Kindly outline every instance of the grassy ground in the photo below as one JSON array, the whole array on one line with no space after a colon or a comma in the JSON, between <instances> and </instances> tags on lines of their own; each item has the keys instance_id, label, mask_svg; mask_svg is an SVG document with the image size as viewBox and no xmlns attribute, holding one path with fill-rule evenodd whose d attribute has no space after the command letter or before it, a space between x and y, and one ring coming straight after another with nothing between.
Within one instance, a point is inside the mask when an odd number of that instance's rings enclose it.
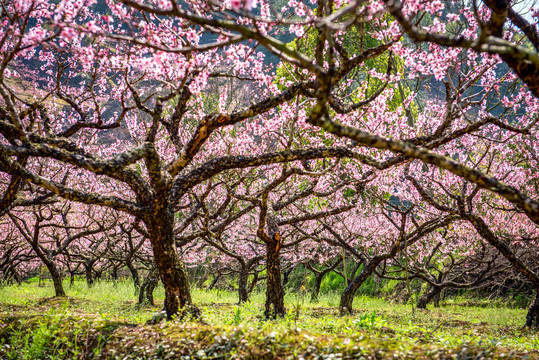
<instances>
[{"instance_id":1,"label":"grassy ground","mask_svg":"<svg viewBox=\"0 0 539 360\"><path fill-rule=\"evenodd\" d=\"M377 298L357 297L354 303L356 311L353 316L338 316L338 294L324 294L317 303L309 303L307 293L289 294L285 299L289 313L284 319L269 321L262 318L264 294L254 293L250 303L237 306L237 293L226 291L204 291L193 288L193 296L203 315L202 322L185 321L146 325L146 321L159 311L160 307L138 307L132 283L100 282L90 289L82 282L76 282L71 289L66 282L67 298L53 298L53 288L49 282L42 287L35 283L0 288L0 359L103 359L107 358L144 359L183 358L187 359L264 358L272 359L301 358L514 358L539 358L539 339L537 329L522 329L526 310L500 307L470 306L470 300L456 299L446 301L441 308L413 311L409 305L392 304ZM162 304L163 290L159 288L155 292L157 304Z\"/></svg>"}]
</instances>

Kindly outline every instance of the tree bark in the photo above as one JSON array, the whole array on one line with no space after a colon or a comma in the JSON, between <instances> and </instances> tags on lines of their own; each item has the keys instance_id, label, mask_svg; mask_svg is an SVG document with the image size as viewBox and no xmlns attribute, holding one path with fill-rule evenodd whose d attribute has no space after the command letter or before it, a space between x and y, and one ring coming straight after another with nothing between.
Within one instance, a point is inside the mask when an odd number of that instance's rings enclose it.
<instances>
[{"instance_id":1,"label":"tree bark","mask_svg":"<svg viewBox=\"0 0 539 360\"><path fill-rule=\"evenodd\" d=\"M63 288L62 277L60 273L58 271L55 266L48 267L48 268L52 278L55 290L55 296L58 297L64 297L67 295L66 294Z\"/></svg>"},{"instance_id":2,"label":"tree bark","mask_svg":"<svg viewBox=\"0 0 539 360\"><path fill-rule=\"evenodd\" d=\"M111 280L115 282L118 280L118 268L113 263L111 271Z\"/></svg>"},{"instance_id":3,"label":"tree bark","mask_svg":"<svg viewBox=\"0 0 539 360\"><path fill-rule=\"evenodd\" d=\"M481 217L474 215L469 215L465 218L472 224L476 230L488 243L494 247L510 262L514 269L518 271L530 281L536 290L536 296L529 308L526 319L526 326L532 326L534 318L538 327L539 325L539 302L538 298L539 284L539 277L534 270L529 268L522 260L509 246L506 242L496 236Z\"/></svg>"},{"instance_id":4,"label":"tree bark","mask_svg":"<svg viewBox=\"0 0 539 360\"><path fill-rule=\"evenodd\" d=\"M18 273L17 272L14 268L11 268L12 278L16 281L18 285L20 285L22 284L22 280Z\"/></svg>"},{"instance_id":5,"label":"tree bark","mask_svg":"<svg viewBox=\"0 0 539 360\"><path fill-rule=\"evenodd\" d=\"M196 282L195 286L199 288L202 288L204 284L208 277L208 272L206 268L207 267L202 266L201 268L202 272L202 275L199 276L198 272L198 268L197 271L195 272L196 278Z\"/></svg>"},{"instance_id":6,"label":"tree bark","mask_svg":"<svg viewBox=\"0 0 539 360\"><path fill-rule=\"evenodd\" d=\"M94 280L96 280L101 281L103 278L104 269L100 268L94 270Z\"/></svg>"},{"instance_id":7,"label":"tree bark","mask_svg":"<svg viewBox=\"0 0 539 360\"><path fill-rule=\"evenodd\" d=\"M295 266L295 264L288 269L283 272L283 287L287 285L288 284L290 275L293 270L294 270Z\"/></svg>"},{"instance_id":8,"label":"tree bark","mask_svg":"<svg viewBox=\"0 0 539 360\"><path fill-rule=\"evenodd\" d=\"M239 304L241 304L248 301L249 293L247 287L249 273L247 268L243 267L240 269L238 283L239 300Z\"/></svg>"},{"instance_id":9,"label":"tree bark","mask_svg":"<svg viewBox=\"0 0 539 360\"><path fill-rule=\"evenodd\" d=\"M90 289L94 284L94 279L92 273L93 262L85 262L84 264L86 280L87 281L87 285Z\"/></svg>"},{"instance_id":10,"label":"tree bark","mask_svg":"<svg viewBox=\"0 0 539 360\"><path fill-rule=\"evenodd\" d=\"M50 254L45 253L41 250L37 244L31 244L34 250L43 263L47 268L51 276L53 283L55 291L55 297L65 297L66 295L64 290L62 281L62 277L55 264L53 260L50 256Z\"/></svg>"},{"instance_id":11,"label":"tree bark","mask_svg":"<svg viewBox=\"0 0 539 360\"><path fill-rule=\"evenodd\" d=\"M152 267L149 271L147 275L144 279L142 286L140 287L139 298L139 304L142 305L146 304L147 305L154 305L154 301L153 294L154 290L158 283L159 279L159 273L156 267Z\"/></svg>"},{"instance_id":12,"label":"tree bark","mask_svg":"<svg viewBox=\"0 0 539 360\"><path fill-rule=\"evenodd\" d=\"M221 277L222 276L221 272L218 272L215 276L214 274L214 278L208 288L208 290L212 290L217 283Z\"/></svg>"},{"instance_id":13,"label":"tree bark","mask_svg":"<svg viewBox=\"0 0 539 360\"><path fill-rule=\"evenodd\" d=\"M134 265L131 260L127 260L126 264L131 273L133 280L136 293L137 291L140 287L140 276L138 270Z\"/></svg>"},{"instance_id":14,"label":"tree bark","mask_svg":"<svg viewBox=\"0 0 539 360\"><path fill-rule=\"evenodd\" d=\"M322 272L315 274L315 280L311 293L311 302L317 302L318 300L322 281L326 273Z\"/></svg>"},{"instance_id":15,"label":"tree bark","mask_svg":"<svg viewBox=\"0 0 539 360\"><path fill-rule=\"evenodd\" d=\"M253 279L250 284L248 290L248 294L251 294L259 279L259 275L257 271L255 269L255 272L253 274Z\"/></svg>"},{"instance_id":16,"label":"tree bark","mask_svg":"<svg viewBox=\"0 0 539 360\"><path fill-rule=\"evenodd\" d=\"M427 308L427 304L437 296L439 296L441 291L441 287L435 286L430 285L428 289L418 298L417 303L416 305L418 309L425 309Z\"/></svg>"},{"instance_id":17,"label":"tree bark","mask_svg":"<svg viewBox=\"0 0 539 360\"><path fill-rule=\"evenodd\" d=\"M334 270L343 260L342 258L338 258L331 266L327 267L322 270L318 270L309 262L304 264L304 267L310 271L315 276L315 281L313 287L311 291L311 302L315 302L318 301L319 295L320 290L322 281L326 274L327 274ZM354 275L358 268L361 263L354 269L352 276Z\"/></svg>"},{"instance_id":18,"label":"tree bark","mask_svg":"<svg viewBox=\"0 0 539 360\"><path fill-rule=\"evenodd\" d=\"M376 261L372 260L365 265L358 275L353 278L343 292L341 296L340 306L340 310L341 314L346 314L344 313L352 314L352 307L353 301L355 294L359 288L363 283L374 271L381 261Z\"/></svg>"},{"instance_id":19,"label":"tree bark","mask_svg":"<svg viewBox=\"0 0 539 360\"><path fill-rule=\"evenodd\" d=\"M265 317L268 318L285 317L286 311L284 304L284 292L281 280L281 274L279 254L280 246L280 235L277 233L271 237L271 241L266 242L266 256L267 278L266 300L265 307Z\"/></svg>"},{"instance_id":20,"label":"tree bark","mask_svg":"<svg viewBox=\"0 0 539 360\"><path fill-rule=\"evenodd\" d=\"M440 301L442 297L442 293L444 290L445 289L440 289L440 292L434 296L433 303L434 307L439 308L440 306Z\"/></svg>"},{"instance_id":21,"label":"tree bark","mask_svg":"<svg viewBox=\"0 0 539 360\"><path fill-rule=\"evenodd\" d=\"M526 323L525 325L529 327L533 326L533 323L535 319L535 324L538 328L539 326L539 288L535 288L535 297L530 306L526 317Z\"/></svg>"},{"instance_id":22,"label":"tree bark","mask_svg":"<svg viewBox=\"0 0 539 360\"><path fill-rule=\"evenodd\" d=\"M185 316L187 311L194 317L198 318L200 314L199 310L192 303L189 278L185 266L181 260L177 251L173 230L173 214L167 210L167 206L160 206L156 205L148 215L146 223L154 255L155 263L159 271L160 277L165 289L165 298L164 307L169 321L178 316L181 319Z\"/></svg>"}]
</instances>

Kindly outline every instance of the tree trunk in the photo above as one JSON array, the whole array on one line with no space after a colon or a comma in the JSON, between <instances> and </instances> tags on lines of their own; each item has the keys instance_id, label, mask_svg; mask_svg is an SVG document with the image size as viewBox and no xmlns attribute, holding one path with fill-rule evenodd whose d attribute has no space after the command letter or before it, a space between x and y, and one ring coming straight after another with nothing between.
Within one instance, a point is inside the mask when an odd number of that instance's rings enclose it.
<instances>
[{"instance_id":1,"label":"tree trunk","mask_svg":"<svg viewBox=\"0 0 539 360\"><path fill-rule=\"evenodd\" d=\"M286 312L284 305L284 292L281 280L281 274L279 254L280 246L280 236L273 236L270 241L266 243L266 256L267 278L266 300L265 307L265 313L266 318L284 317Z\"/></svg>"},{"instance_id":2,"label":"tree trunk","mask_svg":"<svg viewBox=\"0 0 539 360\"><path fill-rule=\"evenodd\" d=\"M535 288L535 297L530 306L526 317L526 323L525 325L529 327L533 326L534 319L535 321L535 326L539 327L539 288Z\"/></svg>"},{"instance_id":3,"label":"tree trunk","mask_svg":"<svg viewBox=\"0 0 539 360\"><path fill-rule=\"evenodd\" d=\"M440 306L440 302L442 295L443 289L440 289L440 292L439 292L435 295L433 299L433 303L434 307L439 308Z\"/></svg>"},{"instance_id":4,"label":"tree trunk","mask_svg":"<svg viewBox=\"0 0 539 360\"><path fill-rule=\"evenodd\" d=\"M258 273L255 268L255 271L253 275L253 279L250 284L248 290L248 294L251 294L259 279L259 277Z\"/></svg>"},{"instance_id":5,"label":"tree trunk","mask_svg":"<svg viewBox=\"0 0 539 360\"><path fill-rule=\"evenodd\" d=\"M140 286L140 278L138 270L134 265L131 260L130 260L126 262L126 264L131 273L133 279L135 290L136 293L139 290Z\"/></svg>"},{"instance_id":6,"label":"tree trunk","mask_svg":"<svg viewBox=\"0 0 539 360\"><path fill-rule=\"evenodd\" d=\"M18 285L20 285L22 284L22 280L18 273L17 272L14 268L11 268L12 278L16 281Z\"/></svg>"},{"instance_id":7,"label":"tree trunk","mask_svg":"<svg viewBox=\"0 0 539 360\"><path fill-rule=\"evenodd\" d=\"M292 271L294 270L295 266L296 265L294 265L289 268L289 269L284 271L283 274L283 287L287 285L289 281L289 277Z\"/></svg>"},{"instance_id":8,"label":"tree trunk","mask_svg":"<svg viewBox=\"0 0 539 360\"><path fill-rule=\"evenodd\" d=\"M42 266L40 263L39 270L38 287L42 287L44 286L42 282L44 281L43 278L43 273Z\"/></svg>"},{"instance_id":9,"label":"tree trunk","mask_svg":"<svg viewBox=\"0 0 539 360\"><path fill-rule=\"evenodd\" d=\"M326 274L327 274L334 270L340 263L344 259L340 258L335 261L332 265L320 271L315 268L311 263L307 263L303 266L310 271L315 276L315 281L313 287L311 291L311 302L315 302L318 301L321 285L322 281ZM359 264L352 273L352 276L354 276L358 268L361 263Z\"/></svg>"},{"instance_id":10,"label":"tree trunk","mask_svg":"<svg viewBox=\"0 0 539 360\"><path fill-rule=\"evenodd\" d=\"M247 269L244 267L240 268L238 283L239 300L239 304L241 304L248 301L248 297L249 295L247 287L249 273Z\"/></svg>"},{"instance_id":11,"label":"tree trunk","mask_svg":"<svg viewBox=\"0 0 539 360\"><path fill-rule=\"evenodd\" d=\"M69 280L69 285L71 289L74 286L76 273L77 273L77 269L79 268L80 264L73 268L73 269L69 266L68 265L68 270L70 279Z\"/></svg>"},{"instance_id":12,"label":"tree trunk","mask_svg":"<svg viewBox=\"0 0 539 360\"><path fill-rule=\"evenodd\" d=\"M101 280L103 279L103 273L104 269L94 269L94 280L102 281Z\"/></svg>"},{"instance_id":13,"label":"tree trunk","mask_svg":"<svg viewBox=\"0 0 539 360\"><path fill-rule=\"evenodd\" d=\"M50 274L53 281L53 283L55 291L55 296L58 297L65 297L66 295L65 291L64 290L62 281L62 277L60 273L53 262L51 260L44 258L42 258L42 259Z\"/></svg>"},{"instance_id":14,"label":"tree trunk","mask_svg":"<svg viewBox=\"0 0 539 360\"><path fill-rule=\"evenodd\" d=\"M481 217L474 215L470 215L466 218L474 227L479 234L491 245L497 249L511 264L513 268L519 272L524 276L532 283L536 290L536 296L529 309L526 319L526 325L529 326L533 323L534 317L539 327L539 305L538 303L539 279L538 275L524 263L520 257L503 241L495 235Z\"/></svg>"},{"instance_id":15,"label":"tree trunk","mask_svg":"<svg viewBox=\"0 0 539 360\"><path fill-rule=\"evenodd\" d=\"M58 297L63 297L67 296L63 288L62 278L61 275L53 265L53 267L48 269L51 275L53 282L55 290L55 296Z\"/></svg>"},{"instance_id":16,"label":"tree trunk","mask_svg":"<svg viewBox=\"0 0 539 360\"><path fill-rule=\"evenodd\" d=\"M149 271L147 275L144 279L142 286L140 287L139 298L139 304L142 305L146 304L147 305L154 305L154 301L153 294L154 290L158 283L159 279L159 273L156 267L152 267Z\"/></svg>"},{"instance_id":17,"label":"tree trunk","mask_svg":"<svg viewBox=\"0 0 539 360\"><path fill-rule=\"evenodd\" d=\"M52 278L55 291L55 297L65 297L66 295L64 290L62 281L62 277L59 271L50 255L50 254L43 253L39 247L32 245L36 253L48 270ZM40 267L40 279L41 277L41 265Z\"/></svg>"},{"instance_id":18,"label":"tree trunk","mask_svg":"<svg viewBox=\"0 0 539 360\"><path fill-rule=\"evenodd\" d=\"M214 274L214 278L208 288L208 290L212 290L217 283L221 277L222 276L221 272L218 272L215 276Z\"/></svg>"},{"instance_id":19,"label":"tree trunk","mask_svg":"<svg viewBox=\"0 0 539 360\"><path fill-rule=\"evenodd\" d=\"M202 288L208 277L208 272L205 266L201 268L202 272L202 275L198 276L198 271L194 274L196 274L196 284L195 286L199 288Z\"/></svg>"},{"instance_id":20,"label":"tree trunk","mask_svg":"<svg viewBox=\"0 0 539 360\"><path fill-rule=\"evenodd\" d=\"M352 307L353 301L355 294L359 288L363 283L374 271L380 262L381 261L371 261L365 265L358 275L353 278L343 292L341 296L340 306L340 310L341 314L346 314L344 313L352 314Z\"/></svg>"},{"instance_id":21,"label":"tree trunk","mask_svg":"<svg viewBox=\"0 0 539 360\"><path fill-rule=\"evenodd\" d=\"M321 272L317 274L315 274L315 281L312 289L311 296L311 302L317 302L319 297L319 294L321 286L322 281L325 274L326 273Z\"/></svg>"},{"instance_id":22,"label":"tree trunk","mask_svg":"<svg viewBox=\"0 0 539 360\"><path fill-rule=\"evenodd\" d=\"M192 303L189 278L185 266L181 260L177 251L173 230L173 214L166 209L166 206L156 206L158 209L153 209L146 220L146 225L149 233L154 255L155 263L159 271L160 277L165 289L165 298L164 307L167 315L167 319L170 320L177 316L181 319L185 316L185 311L187 311L194 317L199 317L200 313L198 309Z\"/></svg>"},{"instance_id":23,"label":"tree trunk","mask_svg":"<svg viewBox=\"0 0 539 360\"><path fill-rule=\"evenodd\" d=\"M112 281L116 282L118 279L118 270L117 266L113 265L112 266L111 273L111 277Z\"/></svg>"},{"instance_id":24,"label":"tree trunk","mask_svg":"<svg viewBox=\"0 0 539 360\"><path fill-rule=\"evenodd\" d=\"M94 282L93 276L92 273L93 262L86 262L84 265L85 270L85 274L87 283L87 285L90 289L93 286Z\"/></svg>"},{"instance_id":25,"label":"tree trunk","mask_svg":"<svg viewBox=\"0 0 539 360\"><path fill-rule=\"evenodd\" d=\"M425 309L427 308L427 304L437 296L439 296L441 289L440 287L430 285L423 295L419 297L417 301L417 305L416 305L418 309Z\"/></svg>"}]
</instances>

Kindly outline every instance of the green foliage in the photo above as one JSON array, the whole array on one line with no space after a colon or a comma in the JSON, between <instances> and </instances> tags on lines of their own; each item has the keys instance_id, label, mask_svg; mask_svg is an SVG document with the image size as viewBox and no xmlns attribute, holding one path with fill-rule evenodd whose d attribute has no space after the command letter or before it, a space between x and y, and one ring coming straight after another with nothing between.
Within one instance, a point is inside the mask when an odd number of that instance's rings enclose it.
<instances>
[{"instance_id":1,"label":"green foliage","mask_svg":"<svg viewBox=\"0 0 539 360\"><path fill-rule=\"evenodd\" d=\"M34 277L27 279L26 282L31 283L39 283L39 276L34 276Z\"/></svg>"},{"instance_id":2,"label":"green foliage","mask_svg":"<svg viewBox=\"0 0 539 360\"><path fill-rule=\"evenodd\" d=\"M360 328L373 329L377 327L381 327L387 324L387 323L381 316L377 315L375 311L371 312L373 313L366 313L362 315L359 316L358 319L353 322L353 325L358 327Z\"/></svg>"},{"instance_id":3,"label":"green foliage","mask_svg":"<svg viewBox=\"0 0 539 360\"><path fill-rule=\"evenodd\" d=\"M243 320L242 315L242 310L240 307L234 306L233 316L229 319L232 320L227 324L234 325L239 325L242 321Z\"/></svg>"},{"instance_id":4,"label":"green foliage","mask_svg":"<svg viewBox=\"0 0 539 360\"><path fill-rule=\"evenodd\" d=\"M98 321L74 317L69 312L66 301L60 310L53 308L42 316L23 321L17 319L8 324L4 330L4 335L0 341L4 344L0 352L0 358L29 360L46 359L73 359L82 358L84 353L90 351L93 356L98 356L104 343L104 334L99 327Z\"/></svg>"},{"instance_id":5,"label":"green foliage","mask_svg":"<svg viewBox=\"0 0 539 360\"><path fill-rule=\"evenodd\" d=\"M323 293L335 292L339 290L343 290L345 285L345 281L342 276L339 275L333 272L330 273L326 274L322 281L320 290L322 294Z\"/></svg>"}]
</instances>

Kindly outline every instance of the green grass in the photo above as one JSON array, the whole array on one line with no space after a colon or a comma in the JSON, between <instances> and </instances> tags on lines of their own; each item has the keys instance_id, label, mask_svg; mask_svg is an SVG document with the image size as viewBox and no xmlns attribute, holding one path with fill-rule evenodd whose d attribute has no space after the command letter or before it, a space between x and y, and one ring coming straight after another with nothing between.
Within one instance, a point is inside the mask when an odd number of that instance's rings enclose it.
<instances>
[{"instance_id":1,"label":"green grass","mask_svg":"<svg viewBox=\"0 0 539 360\"><path fill-rule=\"evenodd\" d=\"M30 308L37 307L36 311L42 311L52 306L56 307L67 301L71 309L78 310L108 318L112 318L123 321L138 323L145 322L158 308L141 307L137 306L137 298L132 282L123 281L115 282L102 281L89 288L84 281L76 281L72 287L66 280L64 287L68 296L67 300L46 301L54 296L54 289L51 283L47 282L41 287L36 283L17 285L0 288L0 303L7 305L21 306ZM158 287L154 293L156 304L162 303L164 296L164 291L162 287Z\"/></svg>"},{"instance_id":2,"label":"green grass","mask_svg":"<svg viewBox=\"0 0 539 360\"><path fill-rule=\"evenodd\" d=\"M524 356L538 355L539 341L537 329L522 329L526 310L501 307L498 301L493 308L478 300L481 306L471 306L471 299L457 298L444 301L442 307L413 311L410 305L390 303L382 299L363 296L356 297L354 304L355 313L351 316L339 316L338 311L339 293L322 293L317 303L310 303L308 293L288 293L285 298L288 313L286 318L268 321L263 318L264 293L253 293L250 302L237 306L237 293L223 290L209 291L193 288L193 299L202 311L203 322L171 323L149 326L144 323L161 309L164 293L162 286L155 289L155 307L139 307L132 282L97 282L91 289L82 281L76 281L72 288L66 281L67 298L53 298L52 284L47 282L41 287L36 283L28 283L0 288L0 359L35 358L40 350L46 354L54 349L54 354L42 358L94 358L97 353L104 358L122 358L128 349L141 358L157 358L173 352L195 356L201 350L223 354L242 353L241 358L263 358L272 351L294 359L294 348L301 349L303 355L312 350L317 354L327 354L334 351L355 354L374 354L382 348L390 356L415 358L422 354L446 357L485 353L484 358L506 355L517 358ZM239 330L244 334L221 349L222 336L233 338ZM267 349L276 339L282 339L284 347ZM248 341L250 347L245 349L241 339ZM141 351L148 351L153 355L143 356ZM53 347L45 347L45 343L55 343ZM160 339L157 343L149 340L156 337ZM191 342L183 343L185 336ZM309 343L317 349L309 348Z\"/></svg>"}]
</instances>

